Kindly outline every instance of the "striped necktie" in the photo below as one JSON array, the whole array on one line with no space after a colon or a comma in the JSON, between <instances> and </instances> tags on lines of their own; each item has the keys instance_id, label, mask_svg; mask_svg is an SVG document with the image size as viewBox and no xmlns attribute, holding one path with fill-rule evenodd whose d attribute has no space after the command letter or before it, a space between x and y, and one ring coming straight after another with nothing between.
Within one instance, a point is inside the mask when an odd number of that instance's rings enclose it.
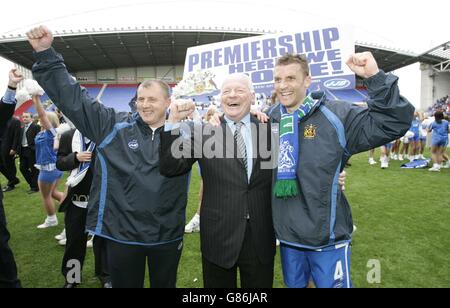
<instances>
[{"instance_id":1,"label":"striped necktie","mask_svg":"<svg viewBox=\"0 0 450 308\"><path fill-rule=\"evenodd\" d=\"M239 122L238 123L234 123L235 125L235 129L234 138L236 142L238 150L240 154L240 157L242 157L246 172L247 174L248 172L248 168L247 155L246 146L244 140L244 139L241 133L241 129L244 124L245 123Z\"/></svg>"}]
</instances>

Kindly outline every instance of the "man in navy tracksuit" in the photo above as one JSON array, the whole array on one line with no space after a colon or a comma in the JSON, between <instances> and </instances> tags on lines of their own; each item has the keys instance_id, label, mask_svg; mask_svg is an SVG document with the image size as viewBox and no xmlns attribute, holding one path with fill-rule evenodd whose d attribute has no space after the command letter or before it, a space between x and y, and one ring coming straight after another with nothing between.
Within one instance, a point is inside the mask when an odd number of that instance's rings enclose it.
<instances>
[{"instance_id":1,"label":"man in navy tracksuit","mask_svg":"<svg viewBox=\"0 0 450 308\"><path fill-rule=\"evenodd\" d=\"M111 279L114 288L127 287L143 287L145 276L145 266L147 261L150 274L150 283L152 287L175 287L178 264L181 256L187 198L187 175L170 178L163 177L159 171L159 156L160 132L164 127L166 111L170 103L169 88L164 82L156 81L143 82L139 87L136 104L137 113L130 115L126 113L117 113L111 108L107 108L92 99L68 73L61 56L52 48L53 36L46 27L38 27L27 33L29 41L36 52L37 61L33 67L33 75L59 109L70 119L81 133L97 145L93 184L88 205L87 230L96 236L107 239L107 247Z\"/></svg>"},{"instance_id":2,"label":"man in navy tracksuit","mask_svg":"<svg viewBox=\"0 0 450 308\"><path fill-rule=\"evenodd\" d=\"M290 287L306 287L311 278L317 287L351 287L350 270L350 245L352 237L353 225L350 207L338 183L338 177L351 155L386 144L403 136L409 128L415 109L407 100L400 96L397 84L398 78L380 71L374 58L370 53L353 54L347 63L352 71L364 78L369 93L368 108L357 107L345 102L329 101L321 91L307 96L307 90L311 83L307 61L302 55L286 55L279 59L275 68L275 92L280 104L275 106L268 112L272 121L279 123L281 145L278 171L275 172L273 202L272 200L274 227L281 244L281 257L285 284ZM288 189L290 184L285 184L286 179L293 181L295 194ZM291 120L296 113L296 121ZM286 165L288 172L283 172ZM285 125L290 121L291 125Z\"/></svg>"},{"instance_id":3,"label":"man in navy tracksuit","mask_svg":"<svg viewBox=\"0 0 450 308\"><path fill-rule=\"evenodd\" d=\"M6 217L3 205L3 193L0 189L0 288L17 288L21 287L21 284L17 277L17 268L13 254L8 244L10 237L9 231L8 231L6 226L7 224ZM0 135L2 135L5 129L6 124L13 115L15 109L16 103L15 97L17 85L22 81L23 77L20 72L16 70L12 70L9 74L9 79L8 88L0 103Z\"/></svg>"}]
</instances>

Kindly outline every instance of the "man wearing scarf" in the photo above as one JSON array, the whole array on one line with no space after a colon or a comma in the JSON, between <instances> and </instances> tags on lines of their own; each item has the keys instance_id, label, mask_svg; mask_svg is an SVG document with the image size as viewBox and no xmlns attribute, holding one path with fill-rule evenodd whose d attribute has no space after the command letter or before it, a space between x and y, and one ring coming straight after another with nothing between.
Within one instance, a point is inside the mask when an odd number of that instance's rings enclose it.
<instances>
[{"instance_id":1,"label":"man wearing scarf","mask_svg":"<svg viewBox=\"0 0 450 308\"><path fill-rule=\"evenodd\" d=\"M311 83L308 64L304 56L288 54L278 60L274 71L275 92L280 104L274 106L268 112L272 122L279 123L280 145L280 152L277 171L274 177L274 189L272 202L274 226L277 237L281 243L281 256L284 280L288 287L306 287L311 278L317 287L331 288L338 287L351 287L350 270L350 246L352 238L353 225L351 211L346 198L338 184L338 177L351 155L381 146L399 138L409 129L415 107L400 95L397 84L398 78L379 70L376 62L371 53L366 52L352 55L347 62L351 70L363 78L369 94L368 107L364 109L345 102L329 101L323 92L313 92L308 95L307 90Z\"/></svg>"}]
</instances>

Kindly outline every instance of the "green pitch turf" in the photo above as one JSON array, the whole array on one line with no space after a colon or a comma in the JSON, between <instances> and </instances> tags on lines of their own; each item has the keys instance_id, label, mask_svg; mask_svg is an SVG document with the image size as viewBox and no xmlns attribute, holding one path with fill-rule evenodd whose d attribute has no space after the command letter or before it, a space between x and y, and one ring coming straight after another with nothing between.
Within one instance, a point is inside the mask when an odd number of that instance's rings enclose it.
<instances>
[{"instance_id":1,"label":"green pitch turf","mask_svg":"<svg viewBox=\"0 0 450 308\"><path fill-rule=\"evenodd\" d=\"M392 162L389 169L381 170L379 165L369 166L367 162L367 152L352 157L351 162L352 166L346 169L348 176L346 187L346 195L352 207L354 223L357 227L352 248L352 278L355 287L450 287L450 269L449 265L450 251L450 169L444 170L440 173L432 173L425 170L401 170L399 162ZM42 223L45 217L39 194L27 195L28 186L20 175L21 182L14 191L5 194L4 203L7 215L9 229L12 235L10 243L15 255L21 280L24 287L62 287L64 280L60 273L61 261L64 248L58 245L54 238L62 229L63 216L58 214L60 226L40 231L35 227ZM185 235L183 252L178 275L178 287L198 288L202 287L201 256L199 249L199 233ZM92 249L88 249L86 262L83 273L83 283L81 287L100 287L99 283L94 276ZM194 215L198 204L199 177L196 170L193 174L187 213L187 222ZM284 287L278 253L277 252L274 287ZM380 264L380 272L374 272L373 264ZM2 176L0 181L4 186L6 182ZM378 159L379 153L374 156Z\"/></svg>"}]
</instances>

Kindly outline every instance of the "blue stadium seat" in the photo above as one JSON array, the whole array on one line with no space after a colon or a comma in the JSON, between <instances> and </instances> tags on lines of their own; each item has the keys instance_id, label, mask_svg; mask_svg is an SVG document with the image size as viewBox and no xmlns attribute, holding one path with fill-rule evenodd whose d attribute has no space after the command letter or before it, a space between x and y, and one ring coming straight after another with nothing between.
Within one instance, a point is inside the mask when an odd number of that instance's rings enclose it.
<instances>
[{"instance_id":1,"label":"blue stadium seat","mask_svg":"<svg viewBox=\"0 0 450 308\"><path fill-rule=\"evenodd\" d=\"M89 86L87 89L89 93L90 96L94 98L99 94L102 87L102 85L97 86L99 87L93 87ZM23 111L31 112L32 114L36 114L36 111L31 101L27 102L25 108ZM45 92L43 96L41 96L41 102L45 102L50 99L49 98L47 94ZM53 110L53 109L54 108L50 109Z\"/></svg>"},{"instance_id":2,"label":"blue stadium seat","mask_svg":"<svg viewBox=\"0 0 450 308\"><path fill-rule=\"evenodd\" d=\"M99 100L106 106L114 108L117 111L130 111L130 108L128 104L133 97L135 96L136 92L136 86L132 85L128 86L119 86L121 87L108 86Z\"/></svg>"}]
</instances>

